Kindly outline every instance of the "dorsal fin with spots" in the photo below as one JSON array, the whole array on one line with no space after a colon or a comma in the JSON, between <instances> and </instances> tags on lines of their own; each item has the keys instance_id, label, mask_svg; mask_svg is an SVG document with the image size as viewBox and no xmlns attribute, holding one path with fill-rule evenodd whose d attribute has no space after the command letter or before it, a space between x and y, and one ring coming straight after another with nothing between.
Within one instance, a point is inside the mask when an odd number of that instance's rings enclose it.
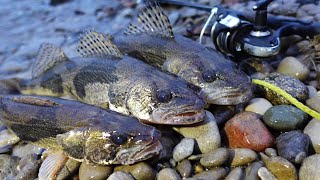
<instances>
[{"instance_id":1,"label":"dorsal fin with spots","mask_svg":"<svg viewBox=\"0 0 320 180\"><path fill-rule=\"evenodd\" d=\"M172 27L168 18L164 13L161 7L156 3L149 3L146 8L141 11L138 15L138 23L136 24L130 24L124 32L125 35L130 35L146 33L151 34L158 34L165 37L173 38L173 32Z\"/></svg>"},{"instance_id":2,"label":"dorsal fin with spots","mask_svg":"<svg viewBox=\"0 0 320 180\"><path fill-rule=\"evenodd\" d=\"M64 61L67 61L68 59L62 49L52 44L48 43L44 43L42 44L41 44L37 57L32 66L32 78L34 78L40 75L48 70L55 65Z\"/></svg>"},{"instance_id":3,"label":"dorsal fin with spots","mask_svg":"<svg viewBox=\"0 0 320 180\"><path fill-rule=\"evenodd\" d=\"M85 33L81 35L81 38L77 48L77 50L81 57L93 57L91 58L98 57L106 57L113 56L117 58L122 58L123 56L120 51L110 40L110 36L103 34L97 32L93 30L90 30Z\"/></svg>"}]
</instances>

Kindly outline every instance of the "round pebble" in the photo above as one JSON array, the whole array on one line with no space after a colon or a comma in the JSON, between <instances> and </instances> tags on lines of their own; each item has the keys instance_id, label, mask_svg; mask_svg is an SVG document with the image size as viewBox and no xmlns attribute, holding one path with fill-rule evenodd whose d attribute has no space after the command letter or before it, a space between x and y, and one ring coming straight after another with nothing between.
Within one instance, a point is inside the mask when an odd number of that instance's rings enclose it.
<instances>
[{"instance_id":1,"label":"round pebble","mask_svg":"<svg viewBox=\"0 0 320 180\"><path fill-rule=\"evenodd\" d=\"M250 149L242 148L235 148L237 149L233 149L234 155L233 160L232 158L231 166L241 166L246 165L256 160L257 159L257 155L256 152Z\"/></svg>"},{"instance_id":2,"label":"round pebble","mask_svg":"<svg viewBox=\"0 0 320 180\"><path fill-rule=\"evenodd\" d=\"M128 173L121 171L117 171L119 172L115 172L110 175L107 180L135 180L130 173Z\"/></svg>"},{"instance_id":3,"label":"round pebble","mask_svg":"<svg viewBox=\"0 0 320 180\"><path fill-rule=\"evenodd\" d=\"M16 176L15 179L23 180L26 179L36 179L38 176L38 171L40 166L40 162L36 160L36 157L31 155L30 156L26 156L22 159L20 160L19 165L19 172Z\"/></svg>"},{"instance_id":4,"label":"round pebble","mask_svg":"<svg viewBox=\"0 0 320 180\"><path fill-rule=\"evenodd\" d=\"M317 96L314 96L306 101L307 106L308 106L313 109L317 111L318 112L320 112L320 97L319 95L315 95Z\"/></svg>"},{"instance_id":5,"label":"round pebble","mask_svg":"<svg viewBox=\"0 0 320 180\"><path fill-rule=\"evenodd\" d=\"M319 178L320 177L320 173L319 169L320 165L320 155L318 154L314 154L304 159L304 160L301 167L300 166L299 175L299 179L302 180L315 180Z\"/></svg>"},{"instance_id":6,"label":"round pebble","mask_svg":"<svg viewBox=\"0 0 320 180\"><path fill-rule=\"evenodd\" d=\"M181 178L177 172L173 169L169 168L165 168L161 170L157 175L157 180L180 180Z\"/></svg>"},{"instance_id":7,"label":"round pebble","mask_svg":"<svg viewBox=\"0 0 320 180\"><path fill-rule=\"evenodd\" d=\"M303 123L307 120L308 116L308 114L297 108L289 105L277 105L279 106L274 106L268 110L266 112L263 117L263 120L267 126L275 130L282 131L288 131L297 129L301 127Z\"/></svg>"},{"instance_id":8,"label":"round pebble","mask_svg":"<svg viewBox=\"0 0 320 180\"><path fill-rule=\"evenodd\" d=\"M267 100L263 98L256 98L252 99L249 103L249 104L245 109L245 111L253 112L261 115L265 115L264 114L268 109L272 107L272 104Z\"/></svg>"},{"instance_id":9,"label":"round pebble","mask_svg":"<svg viewBox=\"0 0 320 180\"><path fill-rule=\"evenodd\" d=\"M185 159L180 162L178 164L176 168L177 170L183 178L185 178L190 177L190 176L192 172L192 165L190 161L186 159Z\"/></svg>"},{"instance_id":10,"label":"round pebble","mask_svg":"<svg viewBox=\"0 0 320 180\"><path fill-rule=\"evenodd\" d=\"M227 171L226 169L221 167L216 167L218 168L209 169L211 170L204 171L193 176L193 178L198 179L204 179L217 180L222 179L227 175Z\"/></svg>"},{"instance_id":11,"label":"round pebble","mask_svg":"<svg viewBox=\"0 0 320 180\"><path fill-rule=\"evenodd\" d=\"M276 140L276 144L279 155L280 156L288 160L293 163L300 164L301 164L303 160L307 155L309 144L310 139L309 139L308 135L304 134L299 130L295 130L297 131L292 131L279 135Z\"/></svg>"},{"instance_id":12,"label":"round pebble","mask_svg":"<svg viewBox=\"0 0 320 180\"><path fill-rule=\"evenodd\" d=\"M291 56L290 56L283 59L278 66L277 71L278 72L292 77L303 81L303 80L307 79L308 76L310 72L308 67L307 67L296 58Z\"/></svg>"},{"instance_id":13,"label":"round pebble","mask_svg":"<svg viewBox=\"0 0 320 180\"><path fill-rule=\"evenodd\" d=\"M243 171L242 168L238 167L235 168L231 170L231 171L227 176L226 178L225 176L225 180L241 180L243 175Z\"/></svg>"},{"instance_id":14,"label":"round pebble","mask_svg":"<svg viewBox=\"0 0 320 180\"><path fill-rule=\"evenodd\" d=\"M259 169L265 165L260 161L258 162L254 162L249 165L245 170L245 179L248 180L254 180L259 179L258 172Z\"/></svg>"},{"instance_id":15,"label":"round pebble","mask_svg":"<svg viewBox=\"0 0 320 180\"><path fill-rule=\"evenodd\" d=\"M131 173L131 174L135 179L139 180L143 180L154 179L156 175L156 173L154 169L148 164L145 162L141 162L131 165L123 165L115 167L114 169L115 173L117 171L121 171L129 173Z\"/></svg>"},{"instance_id":16,"label":"round pebble","mask_svg":"<svg viewBox=\"0 0 320 180\"><path fill-rule=\"evenodd\" d=\"M261 167L258 171L258 175L261 179L262 180L277 180L277 179L267 168L263 167Z\"/></svg>"},{"instance_id":17,"label":"round pebble","mask_svg":"<svg viewBox=\"0 0 320 180\"><path fill-rule=\"evenodd\" d=\"M314 118L308 123L304 130L304 133L308 135L310 138L310 140L314 149L316 153L320 154L320 138L319 134L320 130L320 122L319 120Z\"/></svg>"},{"instance_id":18,"label":"round pebble","mask_svg":"<svg viewBox=\"0 0 320 180\"><path fill-rule=\"evenodd\" d=\"M10 129L6 129L3 125L4 129L1 128L1 124L0 126L0 148L6 147L6 146L15 144L20 141L19 137Z\"/></svg>"},{"instance_id":19,"label":"round pebble","mask_svg":"<svg viewBox=\"0 0 320 180\"><path fill-rule=\"evenodd\" d=\"M203 153L207 153L212 151L220 147L221 143L221 138L219 130L216 122L214 117L211 112L207 111L206 110L207 119L199 123L195 124L191 126L185 127L179 126L181 127L174 127L175 132L176 131L185 137L195 139L199 148L202 154Z\"/></svg>"},{"instance_id":20,"label":"round pebble","mask_svg":"<svg viewBox=\"0 0 320 180\"><path fill-rule=\"evenodd\" d=\"M221 165L228 160L229 154L229 150L226 148L219 148L209 153L203 154L201 160L200 158L200 162L203 166L208 167L216 167Z\"/></svg>"},{"instance_id":21,"label":"round pebble","mask_svg":"<svg viewBox=\"0 0 320 180\"><path fill-rule=\"evenodd\" d=\"M271 148L266 148L265 150L265 154L269 156L269 157L273 157L277 156L277 151L275 149Z\"/></svg>"},{"instance_id":22,"label":"round pebble","mask_svg":"<svg viewBox=\"0 0 320 180\"><path fill-rule=\"evenodd\" d=\"M93 180L103 180L105 179L112 174L113 170L114 169L110 166L94 165L92 165L87 163L83 163L80 165L79 174L79 179L82 180L92 179Z\"/></svg>"},{"instance_id":23,"label":"round pebble","mask_svg":"<svg viewBox=\"0 0 320 180\"><path fill-rule=\"evenodd\" d=\"M273 136L261 121L260 118L261 116L255 113L251 112L241 112L228 121L225 125L224 129L227 135L229 143L229 148L246 148L251 149L257 151L263 151L267 148L273 146L274 142L274 138Z\"/></svg>"},{"instance_id":24,"label":"round pebble","mask_svg":"<svg viewBox=\"0 0 320 180\"><path fill-rule=\"evenodd\" d=\"M311 98L317 95L317 89L313 86L309 85L307 86L308 88L309 94L309 98Z\"/></svg>"},{"instance_id":25,"label":"round pebble","mask_svg":"<svg viewBox=\"0 0 320 180\"><path fill-rule=\"evenodd\" d=\"M290 162L287 160L283 158L278 156L276 157L269 157L264 154L265 153L260 153L261 158L267 169L275 176L280 180L295 179L297 179L297 174L295 166Z\"/></svg>"},{"instance_id":26,"label":"round pebble","mask_svg":"<svg viewBox=\"0 0 320 180\"><path fill-rule=\"evenodd\" d=\"M36 154L38 155L42 153L43 149L30 143L21 142L13 148L12 152L12 156L17 156L15 157L23 158L25 156L32 154Z\"/></svg>"},{"instance_id":27,"label":"round pebble","mask_svg":"<svg viewBox=\"0 0 320 180\"><path fill-rule=\"evenodd\" d=\"M178 162L188 157L193 153L195 141L193 138L184 138L174 147L173 152L173 159Z\"/></svg>"},{"instance_id":28,"label":"round pebble","mask_svg":"<svg viewBox=\"0 0 320 180\"><path fill-rule=\"evenodd\" d=\"M264 80L274 85L275 85L284 90L295 98L300 102L304 102L308 99L309 95L308 94L308 90L307 86L297 79L278 73L271 73L266 76ZM291 104L291 103L279 94L268 88L267 88L262 87L266 90L265 98L275 105L287 104Z\"/></svg>"}]
</instances>

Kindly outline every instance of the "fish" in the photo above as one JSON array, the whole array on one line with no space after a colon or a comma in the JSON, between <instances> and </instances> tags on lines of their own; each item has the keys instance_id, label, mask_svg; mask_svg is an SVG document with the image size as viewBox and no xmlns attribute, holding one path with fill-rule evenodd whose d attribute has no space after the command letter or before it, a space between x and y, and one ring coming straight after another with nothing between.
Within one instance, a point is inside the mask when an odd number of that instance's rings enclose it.
<instances>
[{"instance_id":1,"label":"fish","mask_svg":"<svg viewBox=\"0 0 320 180\"><path fill-rule=\"evenodd\" d=\"M70 158L78 161L93 164L109 165L112 164L132 164L136 162L145 160L158 154L162 148L160 141L161 133L155 127L140 123L138 119L118 113L113 111L82 103L78 101L62 99L54 97L19 95L5 95L0 97L0 120L7 126L14 131L21 140L29 141L36 145L43 147L54 152L59 152L63 151Z\"/></svg>"},{"instance_id":2,"label":"fish","mask_svg":"<svg viewBox=\"0 0 320 180\"><path fill-rule=\"evenodd\" d=\"M201 88L206 98L206 102L210 104L225 105L234 105L248 101L252 95L252 84L250 78L243 72L238 69L235 63L216 51L210 50L203 45L197 42L178 34L174 34L172 27L168 18L164 13L160 6L156 3L149 3L145 8L140 11L136 22L130 24L123 32L117 33L109 39L116 45L121 52L130 56L141 60L162 70L176 75Z\"/></svg>"},{"instance_id":3,"label":"fish","mask_svg":"<svg viewBox=\"0 0 320 180\"><path fill-rule=\"evenodd\" d=\"M205 113L204 109L205 105L204 98L199 88L189 83L182 79L165 73L137 59L127 56L121 54L117 47L113 45L109 39L102 34L91 29L82 35L77 49L80 56L73 58L68 58L61 49L52 44L42 44L37 57L32 68L32 79L21 80L19 88L22 94L28 94L63 97L64 96L70 96L82 102L94 105L103 108L107 108L128 115L135 116L145 123L177 125L192 124L202 121L205 117Z\"/></svg>"}]
</instances>

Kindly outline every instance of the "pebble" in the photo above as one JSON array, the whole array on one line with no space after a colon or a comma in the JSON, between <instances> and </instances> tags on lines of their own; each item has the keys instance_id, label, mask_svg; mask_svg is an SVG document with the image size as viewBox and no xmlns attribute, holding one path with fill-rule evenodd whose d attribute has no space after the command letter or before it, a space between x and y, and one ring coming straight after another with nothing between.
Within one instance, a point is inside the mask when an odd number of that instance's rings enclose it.
<instances>
[{"instance_id":1,"label":"pebble","mask_svg":"<svg viewBox=\"0 0 320 180\"><path fill-rule=\"evenodd\" d=\"M265 154L269 156L269 157L273 157L277 156L277 150L272 148L266 148L265 150Z\"/></svg>"},{"instance_id":2,"label":"pebble","mask_svg":"<svg viewBox=\"0 0 320 180\"><path fill-rule=\"evenodd\" d=\"M0 127L2 130L0 130L0 148L2 148L6 146L15 144L20 141L19 137L16 135L15 134L11 129L7 129L3 126L1 126L5 129L3 129Z\"/></svg>"},{"instance_id":3,"label":"pebble","mask_svg":"<svg viewBox=\"0 0 320 180\"><path fill-rule=\"evenodd\" d=\"M301 164L304 159L307 155L309 144L310 138L299 130L295 130L297 131L292 131L284 133L280 135L276 138L276 144L279 155L280 156L288 160L293 163L300 164Z\"/></svg>"},{"instance_id":4,"label":"pebble","mask_svg":"<svg viewBox=\"0 0 320 180\"><path fill-rule=\"evenodd\" d=\"M209 153L203 154L202 155L202 159L201 157L200 162L203 166L208 167L216 167L221 165L227 161L229 157L229 150L226 148L219 148Z\"/></svg>"},{"instance_id":5,"label":"pebble","mask_svg":"<svg viewBox=\"0 0 320 180\"><path fill-rule=\"evenodd\" d=\"M249 165L245 170L245 180L259 180L258 171L260 168L264 166L264 164L260 161L256 162L254 162Z\"/></svg>"},{"instance_id":6,"label":"pebble","mask_svg":"<svg viewBox=\"0 0 320 180\"><path fill-rule=\"evenodd\" d=\"M262 180L277 180L277 179L267 168L263 167L261 167L258 171L258 175L261 179Z\"/></svg>"},{"instance_id":7,"label":"pebble","mask_svg":"<svg viewBox=\"0 0 320 180\"><path fill-rule=\"evenodd\" d=\"M22 142L22 141L14 147L12 151L12 156L17 156L15 157L23 158L25 156L32 154L36 154L38 155L42 153L43 151L43 149L30 143Z\"/></svg>"},{"instance_id":8,"label":"pebble","mask_svg":"<svg viewBox=\"0 0 320 180\"><path fill-rule=\"evenodd\" d=\"M229 148L246 148L251 149L257 151L263 151L267 148L272 146L274 143L274 138L273 136L261 121L259 118L262 116L252 112L241 112L228 121L225 126L224 129L227 135L229 142Z\"/></svg>"},{"instance_id":9,"label":"pebble","mask_svg":"<svg viewBox=\"0 0 320 180\"><path fill-rule=\"evenodd\" d=\"M34 179L37 177L38 177L38 172L40 165L40 161L37 161L35 156L31 155L27 155L29 156L26 156L20 160L18 168L19 172L16 176L15 179L23 180Z\"/></svg>"},{"instance_id":10,"label":"pebble","mask_svg":"<svg viewBox=\"0 0 320 180\"><path fill-rule=\"evenodd\" d=\"M143 180L154 179L156 175L156 173L154 169L148 164L145 162L139 162L139 163L131 165L124 165L118 166L114 168L114 171L122 171L126 172L131 173L134 178L138 180Z\"/></svg>"},{"instance_id":11,"label":"pebble","mask_svg":"<svg viewBox=\"0 0 320 180\"><path fill-rule=\"evenodd\" d=\"M319 112L320 112L320 96L318 95L312 97L306 101L306 105L315 110Z\"/></svg>"},{"instance_id":12,"label":"pebble","mask_svg":"<svg viewBox=\"0 0 320 180\"><path fill-rule=\"evenodd\" d=\"M245 111L253 112L261 115L265 115L264 114L268 109L272 107L272 104L267 100L263 98L253 98L249 103L249 104L245 109Z\"/></svg>"},{"instance_id":13,"label":"pebble","mask_svg":"<svg viewBox=\"0 0 320 180\"><path fill-rule=\"evenodd\" d=\"M230 173L225 177L225 180L241 180L243 175L243 171L242 168L239 167L235 167L237 168L232 169Z\"/></svg>"},{"instance_id":14,"label":"pebble","mask_svg":"<svg viewBox=\"0 0 320 180\"><path fill-rule=\"evenodd\" d=\"M297 79L302 80L300 81L306 80L310 72L308 67L307 67L296 58L295 57L289 56L290 57L285 57L280 63L278 66L277 71L278 72L282 74L290 76Z\"/></svg>"},{"instance_id":15,"label":"pebble","mask_svg":"<svg viewBox=\"0 0 320 180\"><path fill-rule=\"evenodd\" d=\"M195 141L193 138L184 138L174 147L173 152L173 156L174 160L178 162L188 157L193 153Z\"/></svg>"},{"instance_id":16,"label":"pebble","mask_svg":"<svg viewBox=\"0 0 320 180\"><path fill-rule=\"evenodd\" d=\"M0 179L8 179L12 178L12 179L16 176L18 172L16 168L17 167L19 162L19 158L13 157L12 157L9 155L5 154L1 154L0 157Z\"/></svg>"},{"instance_id":17,"label":"pebble","mask_svg":"<svg viewBox=\"0 0 320 180\"><path fill-rule=\"evenodd\" d=\"M193 178L197 179L212 180L217 180L222 179L227 175L227 171L226 169L221 167L216 167L218 168L209 169L211 170L204 171L193 176Z\"/></svg>"},{"instance_id":18,"label":"pebble","mask_svg":"<svg viewBox=\"0 0 320 180\"><path fill-rule=\"evenodd\" d=\"M186 159L185 159L180 162L178 164L176 168L176 169L183 178L185 178L190 177L190 176L192 172L192 165L190 161Z\"/></svg>"},{"instance_id":19,"label":"pebble","mask_svg":"<svg viewBox=\"0 0 320 180\"><path fill-rule=\"evenodd\" d=\"M205 170L204 166L203 166L200 164L196 164L196 167L195 165L194 170L195 174L203 172Z\"/></svg>"},{"instance_id":20,"label":"pebble","mask_svg":"<svg viewBox=\"0 0 320 180\"><path fill-rule=\"evenodd\" d=\"M181 180L181 178L177 172L173 169L169 168L165 168L161 170L157 175L157 180Z\"/></svg>"},{"instance_id":21,"label":"pebble","mask_svg":"<svg viewBox=\"0 0 320 180\"><path fill-rule=\"evenodd\" d=\"M306 86L308 87L309 94L309 98L311 98L317 95L317 90L314 86L310 85Z\"/></svg>"},{"instance_id":22,"label":"pebble","mask_svg":"<svg viewBox=\"0 0 320 180\"><path fill-rule=\"evenodd\" d=\"M112 173L108 178L107 180L135 180L130 173L122 172L123 171L119 171Z\"/></svg>"},{"instance_id":23,"label":"pebble","mask_svg":"<svg viewBox=\"0 0 320 180\"><path fill-rule=\"evenodd\" d=\"M268 110L266 112L263 117L263 120L267 126L275 130L282 131L287 131L294 130L300 128L303 124L308 118L308 114L297 108L293 106L287 105L276 105L278 106L274 106Z\"/></svg>"},{"instance_id":24,"label":"pebble","mask_svg":"<svg viewBox=\"0 0 320 180\"><path fill-rule=\"evenodd\" d=\"M320 156L319 154L315 154L310 156L305 159L304 160L300 168L299 173L299 179L302 180L315 180L319 178L320 177L320 173L319 169L320 165Z\"/></svg>"},{"instance_id":25,"label":"pebble","mask_svg":"<svg viewBox=\"0 0 320 180\"><path fill-rule=\"evenodd\" d=\"M256 160L257 159L257 155L256 152L250 149L242 148L236 148L232 150L234 155L231 164L231 166L243 166L248 164Z\"/></svg>"},{"instance_id":26,"label":"pebble","mask_svg":"<svg viewBox=\"0 0 320 180\"><path fill-rule=\"evenodd\" d=\"M106 178L112 174L113 170L111 166L94 165L83 162L84 163L81 163L79 171L79 179L81 180L85 180L89 179L94 180L105 180Z\"/></svg>"},{"instance_id":27,"label":"pebble","mask_svg":"<svg viewBox=\"0 0 320 180\"><path fill-rule=\"evenodd\" d=\"M236 113L236 107L234 106L219 105L209 106L209 111L212 113L215 118L217 124L219 128L223 126L226 122L228 120L233 117Z\"/></svg>"},{"instance_id":28,"label":"pebble","mask_svg":"<svg viewBox=\"0 0 320 180\"><path fill-rule=\"evenodd\" d=\"M308 94L308 90L307 86L297 79L293 78L289 76L278 73L271 73L266 76L264 80L274 85L275 85L284 90L295 98L300 102L304 102L308 99L309 95ZM265 97L268 100L273 104L276 105L287 104L291 104L291 103L279 94L268 88L263 87L266 92Z\"/></svg>"},{"instance_id":29,"label":"pebble","mask_svg":"<svg viewBox=\"0 0 320 180\"><path fill-rule=\"evenodd\" d=\"M220 147L221 143L221 138L219 130L216 122L214 117L211 112L207 111L206 110L207 119L203 121L192 126L186 127L174 127L175 132L176 131L185 137L195 139L199 148L202 154L203 153L207 153L212 151Z\"/></svg>"},{"instance_id":30,"label":"pebble","mask_svg":"<svg viewBox=\"0 0 320 180\"><path fill-rule=\"evenodd\" d=\"M313 118L307 125L304 129L304 133L308 135L312 144L313 148L314 149L316 153L320 154L320 138L319 134L320 130L320 121L317 119Z\"/></svg>"},{"instance_id":31,"label":"pebble","mask_svg":"<svg viewBox=\"0 0 320 180\"><path fill-rule=\"evenodd\" d=\"M283 158L278 156L276 157L269 157L264 154L265 153L260 153L261 158L267 169L275 176L280 180L297 179L297 174L295 166L290 162L287 160Z\"/></svg>"},{"instance_id":32,"label":"pebble","mask_svg":"<svg viewBox=\"0 0 320 180\"><path fill-rule=\"evenodd\" d=\"M160 141L160 144L161 142L163 148L160 152L158 158L159 156L159 160L164 159L168 159L172 157L173 149L175 145L175 144L171 138L167 136L162 136L159 141Z\"/></svg>"}]
</instances>

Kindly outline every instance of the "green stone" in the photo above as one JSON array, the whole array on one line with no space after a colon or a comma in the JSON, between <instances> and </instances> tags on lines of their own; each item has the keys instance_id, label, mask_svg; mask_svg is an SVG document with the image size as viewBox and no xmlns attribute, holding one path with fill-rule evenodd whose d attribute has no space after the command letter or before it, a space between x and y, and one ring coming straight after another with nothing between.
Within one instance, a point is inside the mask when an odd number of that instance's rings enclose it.
<instances>
[{"instance_id":1,"label":"green stone","mask_svg":"<svg viewBox=\"0 0 320 180\"><path fill-rule=\"evenodd\" d=\"M288 105L277 105L279 106L274 106L267 110L264 115L263 118L264 121L267 126L275 130L284 131L288 131L298 129L308 117L306 113L299 109L295 107Z\"/></svg>"}]
</instances>

